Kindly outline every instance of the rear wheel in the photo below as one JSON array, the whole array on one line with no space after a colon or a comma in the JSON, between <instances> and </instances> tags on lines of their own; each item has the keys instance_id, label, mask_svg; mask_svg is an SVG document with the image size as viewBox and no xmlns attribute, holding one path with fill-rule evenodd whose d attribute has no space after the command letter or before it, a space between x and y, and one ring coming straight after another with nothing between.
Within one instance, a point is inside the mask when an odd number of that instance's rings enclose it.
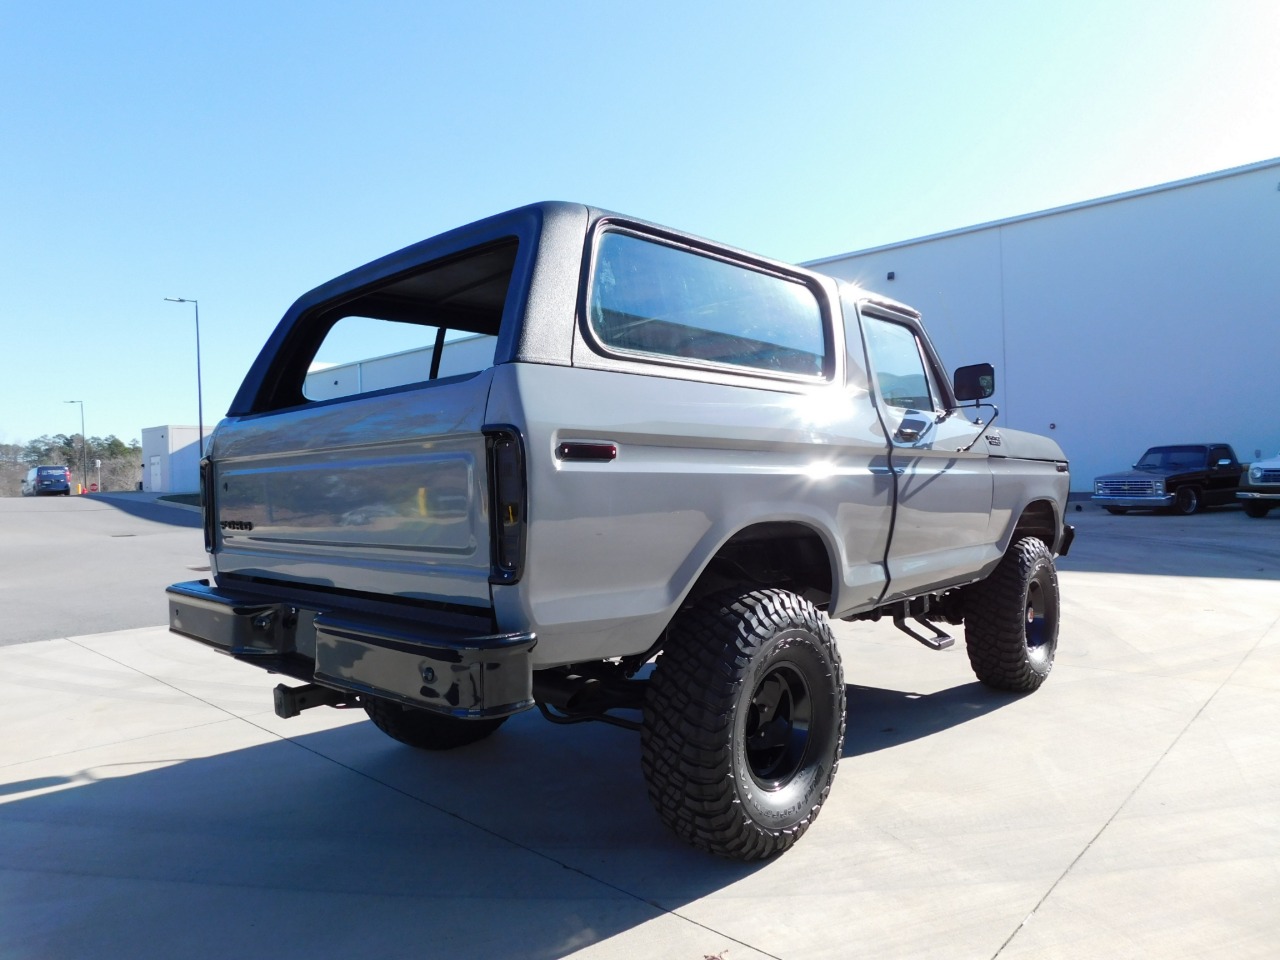
<instances>
[{"instance_id":1,"label":"rear wheel","mask_svg":"<svg viewBox=\"0 0 1280 960\"><path fill-rule=\"evenodd\" d=\"M965 608L965 633L968 656L976 676L985 685L1001 690L1028 692L1037 689L1049 675L1053 665L1058 639L1059 591L1052 557L1044 542L1028 536L1013 544L990 577L970 587Z\"/></svg>"},{"instance_id":2,"label":"rear wheel","mask_svg":"<svg viewBox=\"0 0 1280 960\"><path fill-rule=\"evenodd\" d=\"M746 861L767 858L788 848L811 826L828 794L844 741L845 694L839 657L828 622L810 603L787 591L764 590L711 596L682 611L672 623L669 640L657 662L646 694L642 732L642 764L651 801L665 824L687 842L721 856Z\"/></svg>"},{"instance_id":3,"label":"rear wheel","mask_svg":"<svg viewBox=\"0 0 1280 960\"><path fill-rule=\"evenodd\" d=\"M377 727L393 739L420 749L440 751L465 746L486 738L501 726L506 717L466 720L406 706L383 698L361 697L362 704L367 714Z\"/></svg>"},{"instance_id":4,"label":"rear wheel","mask_svg":"<svg viewBox=\"0 0 1280 960\"><path fill-rule=\"evenodd\" d=\"M1271 508L1270 504L1263 502L1251 502L1247 501L1242 505L1246 515L1252 518L1263 518L1267 516Z\"/></svg>"}]
</instances>

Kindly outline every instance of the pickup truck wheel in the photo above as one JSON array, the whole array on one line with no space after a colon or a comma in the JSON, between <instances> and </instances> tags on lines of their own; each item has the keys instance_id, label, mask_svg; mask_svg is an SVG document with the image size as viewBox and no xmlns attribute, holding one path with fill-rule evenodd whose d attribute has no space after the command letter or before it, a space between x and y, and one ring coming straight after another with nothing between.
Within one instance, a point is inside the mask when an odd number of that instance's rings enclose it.
<instances>
[{"instance_id":1,"label":"pickup truck wheel","mask_svg":"<svg viewBox=\"0 0 1280 960\"><path fill-rule=\"evenodd\" d=\"M1180 515L1193 515L1201 510L1201 500L1199 490L1194 487L1180 487L1175 496L1174 511Z\"/></svg>"},{"instance_id":2,"label":"pickup truck wheel","mask_svg":"<svg viewBox=\"0 0 1280 960\"><path fill-rule=\"evenodd\" d=\"M1033 691L1041 685L1052 669L1058 640L1059 594L1056 573L1050 552L1041 540L1029 536L1013 544L990 577L970 587L966 602L965 631L966 645L971 665L980 682L996 689L1019 692Z\"/></svg>"},{"instance_id":3,"label":"pickup truck wheel","mask_svg":"<svg viewBox=\"0 0 1280 960\"><path fill-rule=\"evenodd\" d=\"M377 727L395 740L420 749L440 751L465 746L486 738L501 726L506 717L464 720L425 710L408 707L382 698L362 697L362 703L367 714Z\"/></svg>"},{"instance_id":4,"label":"pickup truck wheel","mask_svg":"<svg viewBox=\"0 0 1280 960\"><path fill-rule=\"evenodd\" d=\"M843 744L845 724L845 693L840 662L828 621L810 602L784 590L724 593L702 599L677 614L646 691L642 729L642 765L651 801L663 821L686 842L721 856L746 861L768 858L790 847L809 828L829 792Z\"/></svg>"},{"instance_id":5,"label":"pickup truck wheel","mask_svg":"<svg viewBox=\"0 0 1280 960\"><path fill-rule=\"evenodd\" d=\"M1112 507L1109 506L1104 508L1109 514L1119 516L1128 514L1128 508Z\"/></svg>"},{"instance_id":6,"label":"pickup truck wheel","mask_svg":"<svg viewBox=\"0 0 1280 960\"><path fill-rule=\"evenodd\" d=\"M1246 502L1243 505L1244 511L1246 515L1252 518L1263 518L1267 516L1271 508L1270 504L1262 502Z\"/></svg>"}]
</instances>

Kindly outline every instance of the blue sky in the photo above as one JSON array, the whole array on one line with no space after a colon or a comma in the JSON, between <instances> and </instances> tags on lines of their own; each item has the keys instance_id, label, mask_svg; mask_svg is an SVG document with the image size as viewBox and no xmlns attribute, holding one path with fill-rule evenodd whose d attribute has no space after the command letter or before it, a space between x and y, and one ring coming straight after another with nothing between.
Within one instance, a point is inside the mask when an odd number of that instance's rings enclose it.
<instances>
[{"instance_id":1,"label":"blue sky","mask_svg":"<svg viewBox=\"0 0 1280 960\"><path fill-rule=\"evenodd\" d=\"M199 298L205 422L217 421L274 324L297 296L338 273L452 226L537 199L578 200L662 222L785 260L801 262L1280 157L1280 5L1270 0L1124 0L1068 2L666 2L282 2L29 4L0 2L0 443L78 431L82 399L87 434L135 439L146 426L197 421L193 310L164 297Z\"/></svg>"}]
</instances>

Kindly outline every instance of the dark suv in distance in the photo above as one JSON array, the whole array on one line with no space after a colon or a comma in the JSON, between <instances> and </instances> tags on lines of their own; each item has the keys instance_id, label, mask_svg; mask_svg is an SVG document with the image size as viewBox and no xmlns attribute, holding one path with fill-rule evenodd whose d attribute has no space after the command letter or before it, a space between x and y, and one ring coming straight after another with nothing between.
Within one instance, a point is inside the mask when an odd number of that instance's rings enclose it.
<instances>
[{"instance_id":1,"label":"dark suv in distance","mask_svg":"<svg viewBox=\"0 0 1280 960\"><path fill-rule=\"evenodd\" d=\"M30 469L22 482L21 489L22 496L57 495L69 495L71 491L71 480L70 469L65 466L37 466Z\"/></svg>"},{"instance_id":2,"label":"dark suv in distance","mask_svg":"<svg viewBox=\"0 0 1280 960\"><path fill-rule=\"evenodd\" d=\"M1113 514L1123 514L1132 509L1169 510L1184 515L1194 514L1208 506L1234 504L1243 469L1230 445L1216 443L1155 446L1147 450L1131 470L1095 478L1092 501Z\"/></svg>"}]
</instances>

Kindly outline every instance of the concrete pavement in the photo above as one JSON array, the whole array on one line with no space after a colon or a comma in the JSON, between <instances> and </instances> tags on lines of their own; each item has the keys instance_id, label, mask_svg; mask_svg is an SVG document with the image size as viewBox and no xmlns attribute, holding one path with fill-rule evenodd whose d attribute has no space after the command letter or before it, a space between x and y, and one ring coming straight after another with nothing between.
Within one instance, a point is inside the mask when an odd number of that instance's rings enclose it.
<instances>
[{"instance_id":1,"label":"concrete pavement","mask_svg":"<svg viewBox=\"0 0 1280 960\"><path fill-rule=\"evenodd\" d=\"M754 958L1275 958L1280 947L1280 515L1259 521L1228 510L1191 518L1110 516L1085 508L1073 556L1062 561L1063 627L1057 666L1046 686L1027 698L995 694L974 683L962 647L934 654L883 624L837 624L850 699L846 753L823 815L796 848L768 864L736 865L687 849L664 831L646 801L635 734L603 725L552 726L533 713L513 718L493 738L468 749L432 756L394 743L356 713L320 709L283 722L270 709L274 678L154 627L67 637L0 647L0 958L568 957L750 960Z\"/></svg>"}]
</instances>

